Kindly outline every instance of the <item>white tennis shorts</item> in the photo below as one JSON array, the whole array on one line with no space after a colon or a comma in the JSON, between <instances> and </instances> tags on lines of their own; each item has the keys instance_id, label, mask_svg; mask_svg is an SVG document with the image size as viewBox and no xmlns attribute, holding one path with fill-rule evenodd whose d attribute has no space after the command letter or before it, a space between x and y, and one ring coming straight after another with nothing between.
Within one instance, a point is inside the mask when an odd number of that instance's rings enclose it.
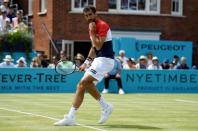
<instances>
[{"instance_id":1,"label":"white tennis shorts","mask_svg":"<svg viewBox=\"0 0 198 131\"><path fill-rule=\"evenodd\" d=\"M87 69L85 73L87 73L91 75L93 77L99 82L104 78L104 75L112 70L114 66L114 59L103 57L98 57L96 58L95 58L90 67Z\"/></svg>"}]
</instances>

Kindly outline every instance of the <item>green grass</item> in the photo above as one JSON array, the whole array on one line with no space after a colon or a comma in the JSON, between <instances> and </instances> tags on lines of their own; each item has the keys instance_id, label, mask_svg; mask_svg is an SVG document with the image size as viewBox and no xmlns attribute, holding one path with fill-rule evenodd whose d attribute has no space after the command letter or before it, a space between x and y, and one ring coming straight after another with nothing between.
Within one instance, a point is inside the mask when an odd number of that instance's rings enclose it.
<instances>
[{"instance_id":1,"label":"green grass","mask_svg":"<svg viewBox=\"0 0 198 131\"><path fill-rule=\"evenodd\" d=\"M63 118L63 115L69 111L74 94L0 94L0 131L67 131L93 131L92 127L103 130L112 131L171 131L198 131L198 94L128 94L124 95L110 94L103 95L106 100L114 105L114 111L110 118L106 124L102 125L97 124L98 120L100 116L100 107L98 103L88 94L86 94L84 102L77 114L77 122L84 125L89 126L89 127L78 126L60 127L56 127L52 124L57 120L52 120L57 119ZM52 117L52 119L38 116L30 115L22 113L16 112L17 111L26 112L44 116Z\"/></svg>"}]
</instances>

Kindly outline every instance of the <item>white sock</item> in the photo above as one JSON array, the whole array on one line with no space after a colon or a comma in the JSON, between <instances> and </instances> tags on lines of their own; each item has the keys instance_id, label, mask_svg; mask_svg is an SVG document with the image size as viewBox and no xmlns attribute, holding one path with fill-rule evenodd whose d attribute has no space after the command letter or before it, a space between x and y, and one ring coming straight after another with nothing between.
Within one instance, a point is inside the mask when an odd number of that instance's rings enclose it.
<instances>
[{"instance_id":1,"label":"white sock","mask_svg":"<svg viewBox=\"0 0 198 131\"><path fill-rule=\"evenodd\" d=\"M104 109L109 105L107 103L102 96L101 96L98 101L102 109Z\"/></svg>"},{"instance_id":2,"label":"white sock","mask_svg":"<svg viewBox=\"0 0 198 131\"><path fill-rule=\"evenodd\" d=\"M75 117L77 110L77 109L72 106L70 109L69 114L68 112L68 117L72 118Z\"/></svg>"}]
</instances>

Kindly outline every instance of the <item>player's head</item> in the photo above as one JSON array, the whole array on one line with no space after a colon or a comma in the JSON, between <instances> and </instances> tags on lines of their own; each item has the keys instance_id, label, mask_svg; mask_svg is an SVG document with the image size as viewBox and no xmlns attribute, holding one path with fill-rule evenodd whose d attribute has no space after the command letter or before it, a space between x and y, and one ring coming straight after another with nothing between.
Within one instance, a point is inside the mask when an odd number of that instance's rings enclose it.
<instances>
[{"instance_id":1,"label":"player's head","mask_svg":"<svg viewBox=\"0 0 198 131\"><path fill-rule=\"evenodd\" d=\"M83 10L84 16L86 20L90 23L91 22L95 22L96 18L96 8L93 6L86 6Z\"/></svg>"}]
</instances>

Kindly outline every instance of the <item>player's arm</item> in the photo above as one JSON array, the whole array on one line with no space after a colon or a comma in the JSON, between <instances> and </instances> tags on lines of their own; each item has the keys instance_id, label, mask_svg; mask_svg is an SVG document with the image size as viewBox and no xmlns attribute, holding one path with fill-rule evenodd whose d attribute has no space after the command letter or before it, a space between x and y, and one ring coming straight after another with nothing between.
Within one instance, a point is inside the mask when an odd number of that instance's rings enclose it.
<instances>
[{"instance_id":1,"label":"player's arm","mask_svg":"<svg viewBox=\"0 0 198 131\"><path fill-rule=\"evenodd\" d=\"M85 61L79 68L80 71L84 71L86 68L90 66L92 62L96 55L95 50L96 49L92 46L89 52L88 56Z\"/></svg>"},{"instance_id":2,"label":"player's arm","mask_svg":"<svg viewBox=\"0 0 198 131\"><path fill-rule=\"evenodd\" d=\"M91 42L94 47L98 50L100 50L101 49L106 38L107 37L101 37L94 35L92 35L91 38Z\"/></svg>"},{"instance_id":3,"label":"player's arm","mask_svg":"<svg viewBox=\"0 0 198 131\"><path fill-rule=\"evenodd\" d=\"M97 36L96 33L96 27L95 22L91 22L89 25L90 35L90 37L92 45L93 46L98 50L102 48L103 45L106 38L106 36Z\"/></svg>"},{"instance_id":4,"label":"player's arm","mask_svg":"<svg viewBox=\"0 0 198 131\"><path fill-rule=\"evenodd\" d=\"M88 58L93 59L95 58L96 54L94 47L92 46L89 52L88 57Z\"/></svg>"}]
</instances>

